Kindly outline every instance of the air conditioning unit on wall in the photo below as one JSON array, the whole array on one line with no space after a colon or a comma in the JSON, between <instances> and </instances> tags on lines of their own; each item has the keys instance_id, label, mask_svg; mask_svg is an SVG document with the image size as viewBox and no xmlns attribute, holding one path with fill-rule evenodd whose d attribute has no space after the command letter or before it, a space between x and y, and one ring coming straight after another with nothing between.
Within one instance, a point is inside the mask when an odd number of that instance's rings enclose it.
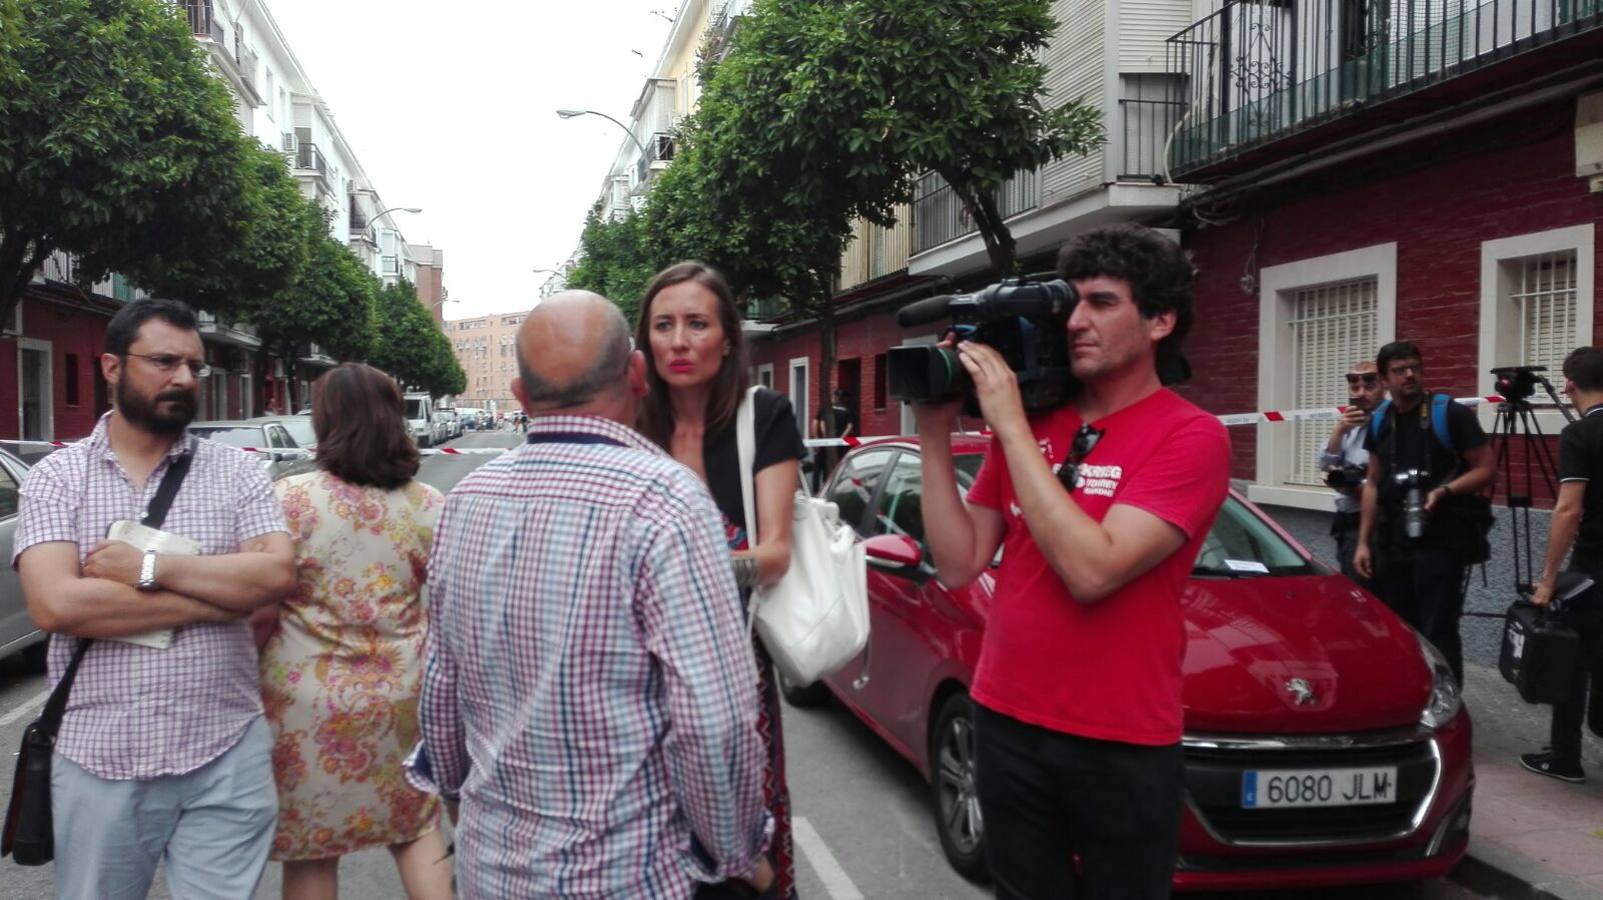
<instances>
[{"instance_id":1,"label":"air conditioning unit on wall","mask_svg":"<svg viewBox=\"0 0 1603 900\"><path fill-rule=\"evenodd\" d=\"M1575 130L1575 174L1579 177L1588 179L1592 192L1603 192L1603 91L1581 96L1577 102Z\"/></svg>"},{"instance_id":2,"label":"air conditioning unit on wall","mask_svg":"<svg viewBox=\"0 0 1603 900\"><path fill-rule=\"evenodd\" d=\"M296 135L292 132L286 132L282 134L282 151L286 153L295 153L297 150L297 144Z\"/></svg>"}]
</instances>

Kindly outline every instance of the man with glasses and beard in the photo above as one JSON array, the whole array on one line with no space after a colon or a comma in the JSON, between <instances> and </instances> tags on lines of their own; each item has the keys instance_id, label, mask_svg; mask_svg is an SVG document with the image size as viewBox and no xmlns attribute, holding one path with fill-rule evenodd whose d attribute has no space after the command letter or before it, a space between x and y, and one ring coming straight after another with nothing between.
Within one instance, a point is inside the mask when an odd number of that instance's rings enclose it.
<instances>
[{"instance_id":1,"label":"man with glasses and beard","mask_svg":"<svg viewBox=\"0 0 1603 900\"><path fill-rule=\"evenodd\" d=\"M1489 503L1477 494L1493 480L1496 458L1474 411L1424 387L1424 367L1419 347L1405 340L1385 344L1377 353L1377 367L1391 396L1365 431L1370 460L1361 500L1360 532L1352 563L1359 574L1374 580L1379 598L1442 652L1460 685L1463 678L1460 626L1469 566L1487 557L1486 532L1490 526Z\"/></svg>"},{"instance_id":2,"label":"man with glasses and beard","mask_svg":"<svg viewBox=\"0 0 1603 900\"><path fill-rule=\"evenodd\" d=\"M1343 574L1367 589L1373 589L1369 579L1360 576L1352 564L1360 524L1361 490L1367 472L1369 453L1364 449L1370 413L1376 409L1385 397L1386 390L1373 361L1360 361L1345 374L1349 401L1320 454L1319 464L1326 473L1326 481L1337 493L1335 504L1336 512L1330 532L1336 543L1336 556Z\"/></svg>"},{"instance_id":3,"label":"man with glasses and beard","mask_svg":"<svg viewBox=\"0 0 1603 900\"><path fill-rule=\"evenodd\" d=\"M50 680L57 683L79 646L86 646L54 748L51 790L58 898L145 896L160 861L174 897L249 897L264 870L277 814L269 729L263 717L256 652L244 617L292 591L296 581L291 540L266 474L246 453L188 435L206 367L194 312L176 301L139 300L124 307L110 321L100 364L115 402L88 437L45 457L23 483L13 559L32 620L51 635ZM160 530L198 544L199 556L142 551L127 543L105 539L114 522L139 521L171 468L187 455L188 465ZM170 641L147 637L170 629Z\"/></svg>"},{"instance_id":4,"label":"man with glasses and beard","mask_svg":"<svg viewBox=\"0 0 1603 900\"><path fill-rule=\"evenodd\" d=\"M1080 297L1066 325L1072 370L1083 387L1068 405L1029 417L1023 407L1015 374L996 350L970 341L956 345L994 439L965 503L956 490L950 436L959 404L915 405L922 445L923 523L941 582L956 589L973 581L1005 545L971 695L975 705L975 764L989 866L999 898L1167 898L1176 857L1183 790L1181 667L1185 646L1180 597L1203 542L1227 494L1230 441L1220 421L1162 386L1159 371L1179 361L1179 344L1191 324L1193 268L1177 244L1146 228L1120 225L1091 231L1064 248L1057 267Z\"/></svg>"}]
</instances>

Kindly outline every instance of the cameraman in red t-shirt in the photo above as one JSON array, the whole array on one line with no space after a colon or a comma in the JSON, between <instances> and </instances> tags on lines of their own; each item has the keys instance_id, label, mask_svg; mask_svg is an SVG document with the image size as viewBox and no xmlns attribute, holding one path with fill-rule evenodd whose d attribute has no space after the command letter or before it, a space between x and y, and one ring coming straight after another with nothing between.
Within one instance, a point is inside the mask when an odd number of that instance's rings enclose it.
<instances>
[{"instance_id":1,"label":"cameraman in red t-shirt","mask_svg":"<svg viewBox=\"0 0 1603 900\"><path fill-rule=\"evenodd\" d=\"M1025 414L1014 374L996 350L968 341L957 346L994 439L966 503L958 495L949 439L959 404L915 406L923 450L924 526L939 577L949 587L966 585L987 569L999 546L1004 548L974 685L976 770L989 864L999 898L1167 898L1176 854L1183 789L1181 666L1185 645L1179 595L1228 489L1230 439L1219 421L1161 385L1158 366L1175 358L1192 318L1192 267L1177 245L1146 227L1114 226L1086 233L1060 251L1058 274L1075 285L1080 299L1067 324L1073 372L1084 386L1071 404L1035 416Z\"/></svg>"}]
</instances>

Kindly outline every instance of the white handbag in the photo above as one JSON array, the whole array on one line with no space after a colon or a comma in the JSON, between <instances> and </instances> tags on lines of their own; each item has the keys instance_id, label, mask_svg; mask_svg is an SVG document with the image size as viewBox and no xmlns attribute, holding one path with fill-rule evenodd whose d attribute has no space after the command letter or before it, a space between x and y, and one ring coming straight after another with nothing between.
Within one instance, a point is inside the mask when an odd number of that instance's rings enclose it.
<instances>
[{"instance_id":1,"label":"white handbag","mask_svg":"<svg viewBox=\"0 0 1603 900\"><path fill-rule=\"evenodd\" d=\"M841 522L836 504L811 496L801 484L794 498L790 563L784 578L773 586L754 589L752 600L755 628L779 670L792 685L808 686L841 668L865 649L869 634L869 616L866 587L866 560L853 528ZM751 388L738 409L736 423L743 502L750 548L757 547L758 538L752 465L755 459L754 406L757 387Z\"/></svg>"}]
</instances>

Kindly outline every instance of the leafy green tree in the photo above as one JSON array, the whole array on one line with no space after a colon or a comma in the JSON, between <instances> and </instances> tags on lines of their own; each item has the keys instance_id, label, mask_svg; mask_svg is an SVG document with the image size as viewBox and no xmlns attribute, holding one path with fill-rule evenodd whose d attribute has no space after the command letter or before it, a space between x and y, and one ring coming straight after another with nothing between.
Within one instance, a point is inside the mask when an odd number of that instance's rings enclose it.
<instances>
[{"instance_id":1,"label":"leafy green tree","mask_svg":"<svg viewBox=\"0 0 1603 900\"><path fill-rule=\"evenodd\" d=\"M646 217L638 214L616 221L601 217L598 205L587 217L580 241L580 261L566 279L569 287L591 291L608 298L621 308L631 323L637 315L639 302L648 283L660 266L654 264L646 234Z\"/></svg>"},{"instance_id":2,"label":"leafy green tree","mask_svg":"<svg viewBox=\"0 0 1603 900\"><path fill-rule=\"evenodd\" d=\"M30 279L54 250L77 254L81 280L92 281L161 253L195 257L240 233L238 223L247 221L244 145L226 88L207 69L202 53L173 5L156 0L0 0L7 4L0 29L0 322L10 317Z\"/></svg>"},{"instance_id":3,"label":"leafy green tree","mask_svg":"<svg viewBox=\"0 0 1603 900\"><path fill-rule=\"evenodd\" d=\"M329 238L327 213L302 195L283 156L240 134L236 139L242 175L235 220L189 242L158 247L144 257L127 262L120 269L131 281L161 296L179 299L221 317L249 321L264 327L282 315L275 308L287 299L306 294L302 289L292 290L318 243Z\"/></svg>"},{"instance_id":4,"label":"leafy green tree","mask_svg":"<svg viewBox=\"0 0 1603 900\"><path fill-rule=\"evenodd\" d=\"M378 294L375 315L377 326L376 338L368 361L392 375L408 390L425 390L435 395L458 394L465 390L467 377L456 360L448 339L418 300L414 285L402 280L395 285L384 287Z\"/></svg>"}]
</instances>

